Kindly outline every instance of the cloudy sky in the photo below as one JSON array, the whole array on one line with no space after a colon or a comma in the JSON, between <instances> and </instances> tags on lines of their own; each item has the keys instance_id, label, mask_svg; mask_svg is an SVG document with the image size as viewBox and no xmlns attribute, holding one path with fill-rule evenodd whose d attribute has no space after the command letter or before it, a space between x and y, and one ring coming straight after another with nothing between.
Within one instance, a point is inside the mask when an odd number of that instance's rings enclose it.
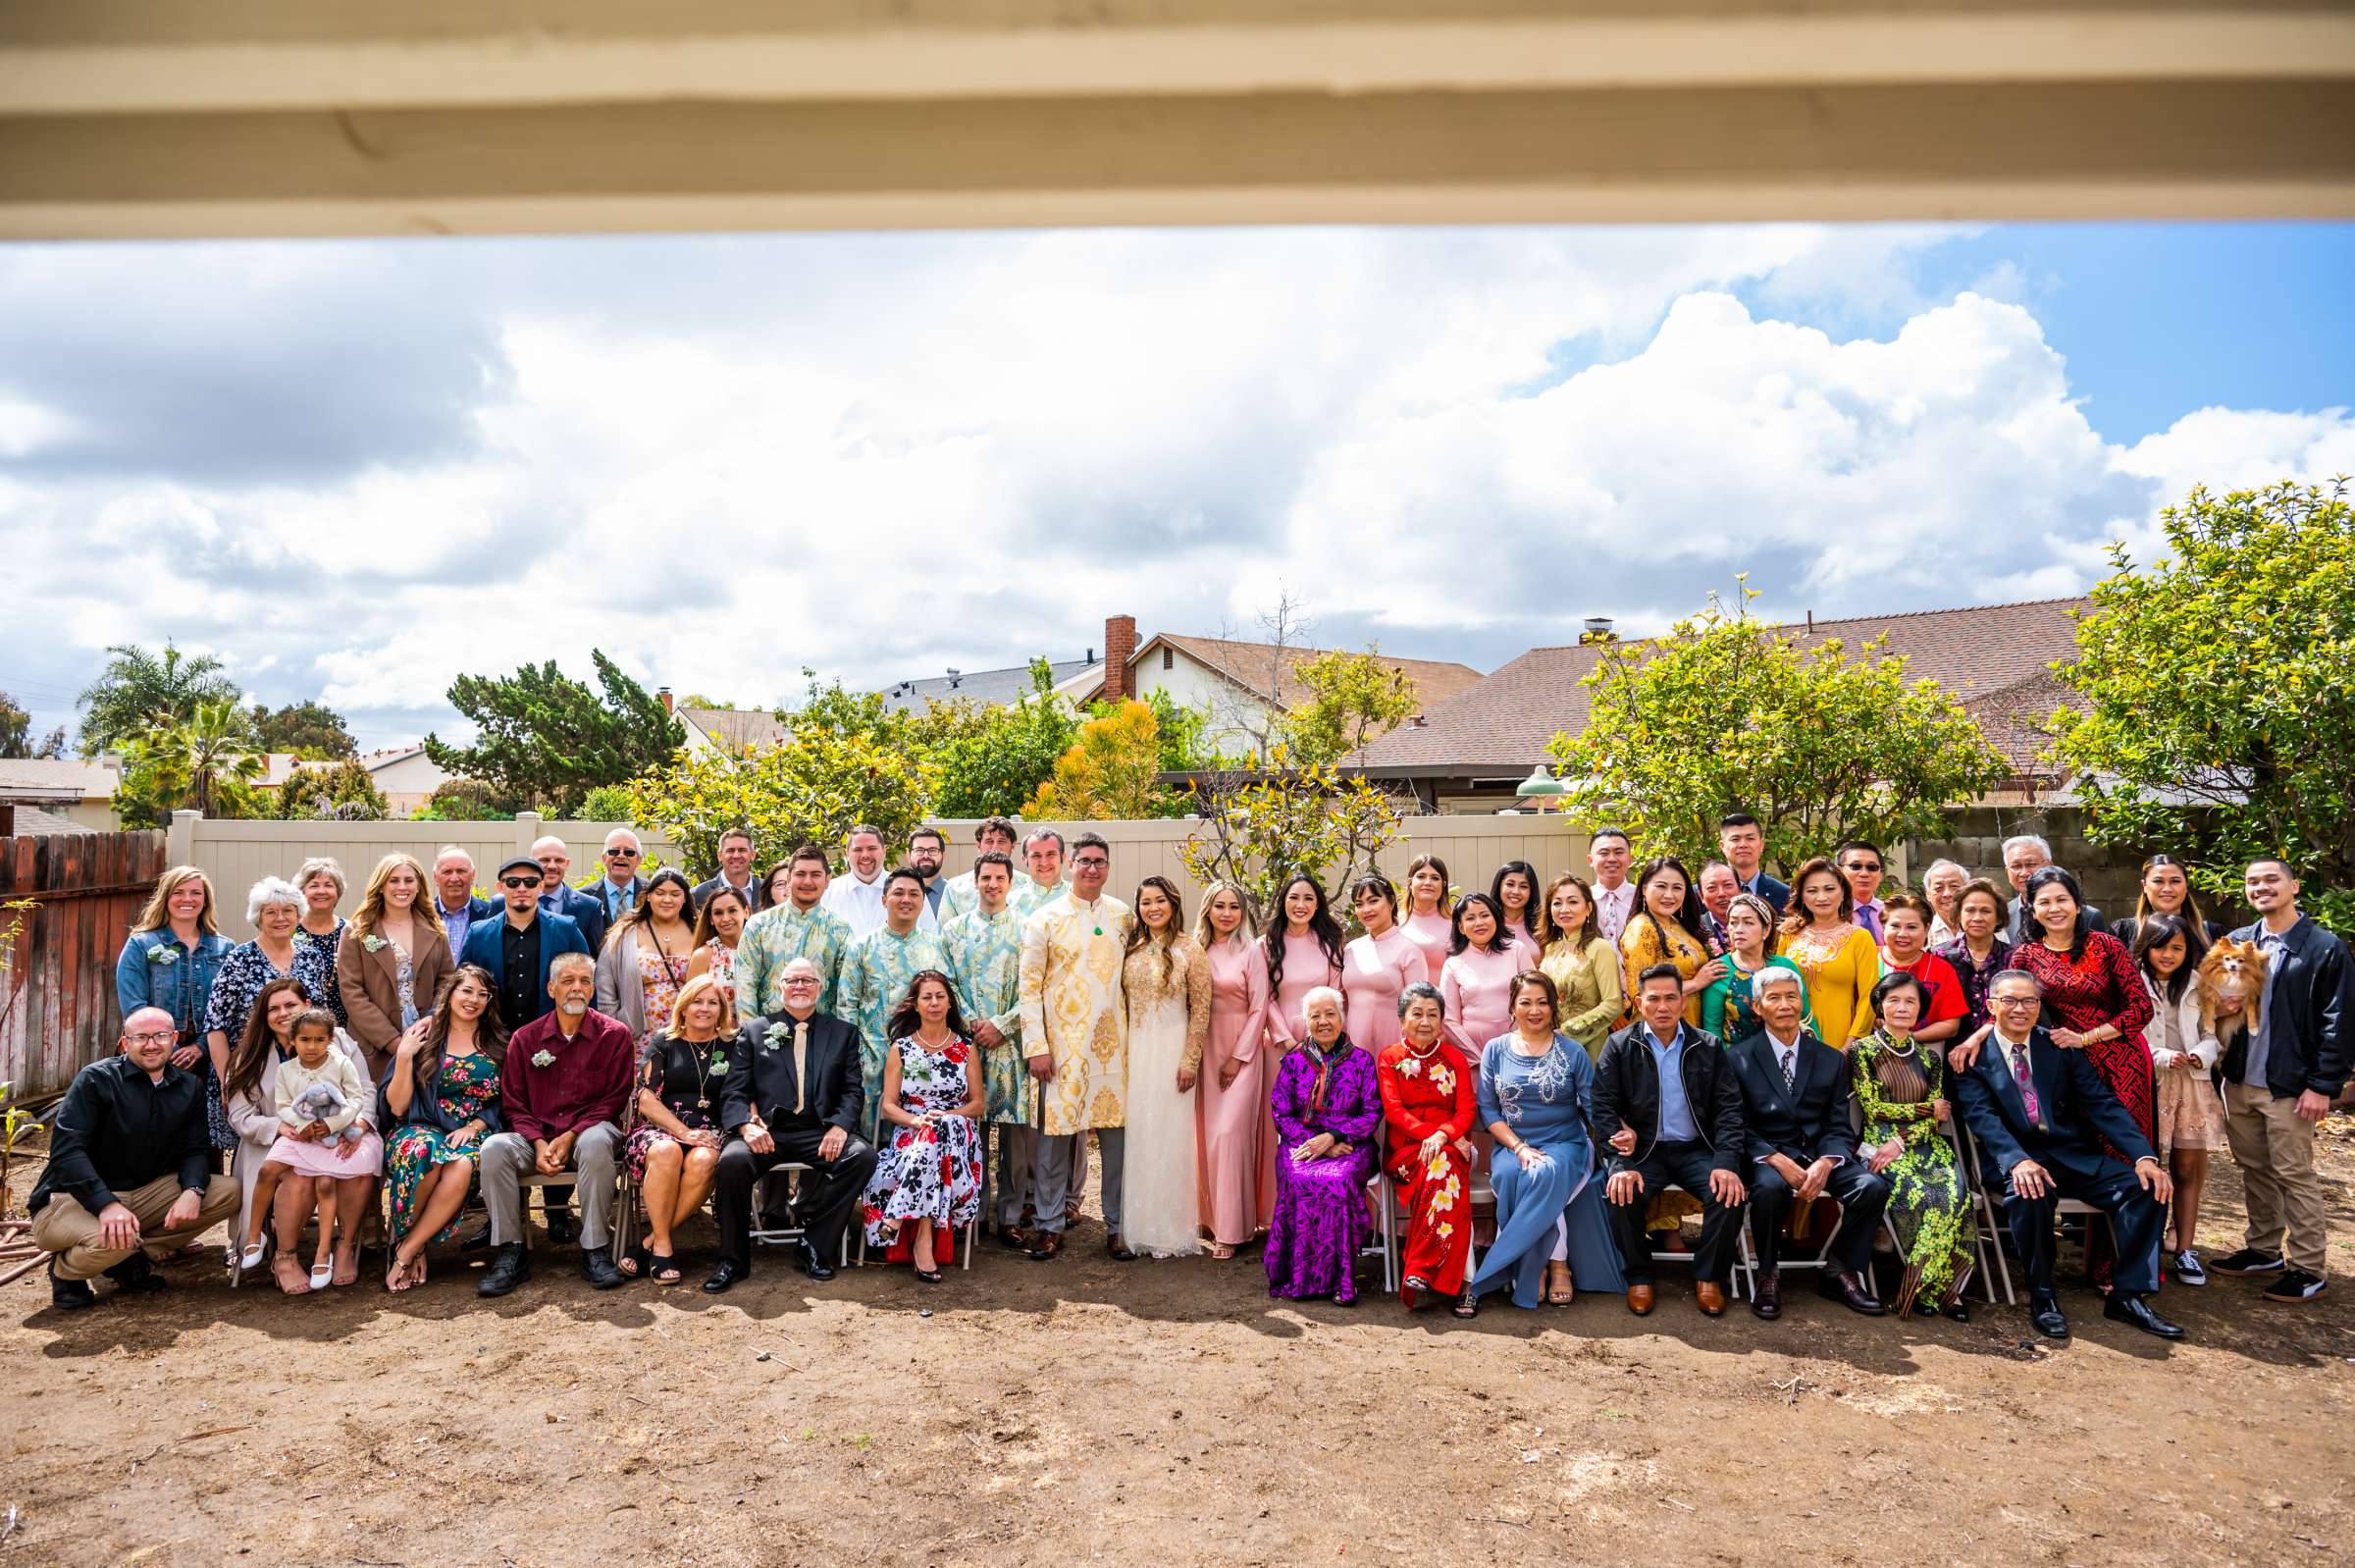
<instances>
[{"instance_id":1,"label":"cloudy sky","mask_svg":"<svg viewBox=\"0 0 2355 1568\"><path fill-rule=\"evenodd\" d=\"M1651 629L1747 569L1774 612L1860 613L2071 593L2100 573L2105 539L2137 536L2184 490L2355 471L2355 227L2110 225L1975 229L1753 226L1719 229L1319 230L0 246L0 521L16 612L0 619L0 685L53 725L113 642L178 643L218 653L261 701L324 697L369 748L451 728L450 678L548 657L584 676L595 645L649 681L753 705L794 697L805 665L861 684L1080 654L1116 611L1154 631L1242 631L1286 587L1307 601L1322 642L1492 666L1599 613Z\"/></svg>"}]
</instances>

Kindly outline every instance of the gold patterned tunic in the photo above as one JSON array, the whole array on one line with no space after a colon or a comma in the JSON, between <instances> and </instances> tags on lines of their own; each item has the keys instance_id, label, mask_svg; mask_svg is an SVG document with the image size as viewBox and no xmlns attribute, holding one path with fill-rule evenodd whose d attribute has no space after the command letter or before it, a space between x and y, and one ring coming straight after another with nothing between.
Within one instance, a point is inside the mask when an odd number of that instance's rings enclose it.
<instances>
[{"instance_id":1,"label":"gold patterned tunic","mask_svg":"<svg viewBox=\"0 0 2355 1568\"><path fill-rule=\"evenodd\" d=\"M1032 912L1023 924L1019 980L1021 1037L1029 1053L1050 1055L1055 1075L1041 1086L1042 1133L1053 1136L1125 1124L1126 1037L1122 981L1125 943L1133 917L1128 906L1108 896L1087 903L1069 891Z\"/></svg>"}]
</instances>

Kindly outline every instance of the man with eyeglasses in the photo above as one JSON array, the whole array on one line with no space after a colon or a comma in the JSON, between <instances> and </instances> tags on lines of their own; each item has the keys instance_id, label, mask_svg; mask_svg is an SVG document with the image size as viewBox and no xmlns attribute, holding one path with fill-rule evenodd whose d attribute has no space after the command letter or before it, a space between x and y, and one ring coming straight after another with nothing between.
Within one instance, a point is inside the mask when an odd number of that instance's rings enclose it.
<instances>
[{"instance_id":1,"label":"man with eyeglasses","mask_svg":"<svg viewBox=\"0 0 2355 1568\"><path fill-rule=\"evenodd\" d=\"M618 921L634 908L646 885L644 878L638 874L643 857L642 845L637 835L629 828L617 827L606 835L602 852L603 874L588 893L602 906L608 926Z\"/></svg>"},{"instance_id":2,"label":"man with eyeglasses","mask_svg":"<svg viewBox=\"0 0 2355 1568\"><path fill-rule=\"evenodd\" d=\"M169 1011L139 1008L125 1020L117 1055L78 1071L58 1112L46 1165L28 1199L34 1244L47 1253L53 1306L68 1312L91 1308L98 1299L88 1281L101 1274L117 1282L116 1295L142 1295L167 1288L152 1264L238 1212L241 1188L234 1177L213 1174L204 1079L170 1064L178 1036Z\"/></svg>"},{"instance_id":3,"label":"man with eyeglasses","mask_svg":"<svg viewBox=\"0 0 2355 1568\"><path fill-rule=\"evenodd\" d=\"M2059 1340L2069 1336L2054 1284L2054 1222L2063 1198L2090 1204L2107 1218L2116 1243L2117 1267L2103 1316L2167 1339L2182 1338L2183 1330L2157 1314L2145 1297L2159 1289L2159 1256L2172 1180L2136 1124L2082 1050L2064 1050L2039 1023L2042 985L2027 971L2008 969L1993 977L1988 1000L1994 1021L1955 1054L1975 1054L1956 1078L1956 1095L1966 1125L2003 1186L2002 1204L2028 1280L2031 1322L2040 1333ZM2104 1141L2132 1161L2130 1167L2105 1152Z\"/></svg>"},{"instance_id":4,"label":"man with eyeglasses","mask_svg":"<svg viewBox=\"0 0 2355 1568\"><path fill-rule=\"evenodd\" d=\"M740 826L727 829L720 836L716 845L720 865L720 872L691 890L695 908L698 914L709 897L723 888L736 892L744 901L748 912L758 913L769 907L767 879L757 877L754 869L755 842L749 829Z\"/></svg>"},{"instance_id":5,"label":"man with eyeglasses","mask_svg":"<svg viewBox=\"0 0 2355 1568\"><path fill-rule=\"evenodd\" d=\"M1074 1147L1095 1132L1103 1158L1102 1195L1109 1255L1120 1262L1135 1257L1121 1238L1126 1064L1125 1015L1121 985L1124 955L1133 916L1128 906L1103 893L1110 866L1109 845L1100 835L1086 832L1073 842L1071 888L1036 911L1023 923L1018 980L1020 1034L1030 1073L1041 1085L1041 1124L1032 1170L1037 1217L1030 1257L1044 1262L1061 1251L1073 1197Z\"/></svg>"},{"instance_id":6,"label":"man with eyeglasses","mask_svg":"<svg viewBox=\"0 0 2355 1568\"><path fill-rule=\"evenodd\" d=\"M1884 857L1876 847L1862 841L1851 841L1840 846L1835 858L1836 865L1849 883L1854 901L1856 922L1872 936L1877 945L1884 940L1881 918L1882 906L1877 893L1885 872Z\"/></svg>"}]
</instances>

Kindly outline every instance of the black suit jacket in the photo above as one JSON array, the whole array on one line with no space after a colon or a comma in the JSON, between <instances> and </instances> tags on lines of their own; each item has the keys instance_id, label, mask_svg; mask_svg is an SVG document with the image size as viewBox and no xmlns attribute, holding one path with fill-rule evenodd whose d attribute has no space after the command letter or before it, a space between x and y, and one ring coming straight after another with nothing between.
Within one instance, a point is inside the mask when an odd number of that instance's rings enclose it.
<instances>
[{"instance_id":1,"label":"black suit jacket","mask_svg":"<svg viewBox=\"0 0 2355 1568\"><path fill-rule=\"evenodd\" d=\"M1646 1024L1639 1020L1610 1036L1596 1069L1592 1122L1595 1148L1603 1154L1609 1175L1631 1169L1648 1156L1659 1135L1660 1097L1658 1071ZM1713 1153L1715 1167L1739 1175L1746 1148L1742 1095L1719 1038L1685 1022L1681 1074L1698 1134ZM1620 1157L1607 1142L1623 1122L1638 1133L1634 1154Z\"/></svg>"},{"instance_id":2,"label":"black suit jacket","mask_svg":"<svg viewBox=\"0 0 2355 1568\"><path fill-rule=\"evenodd\" d=\"M792 1018L783 1012L771 1017L755 1017L741 1026L723 1088L721 1126L735 1132L757 1112L769 1128L831 1125L857 1135L864 1106L859 1034L849 1022L824 1013L811 1015L807 1059L810 1087L800 1119L791 1111L797 1097L793 1071ZM768 1031L781 1024L784 1032L772 1041Z\"/></svg>"},{"instance_id":3,"label":"black suit jacket","mask_svg":"<svg viewBox=\"0 0 2355 1568\"><path fill-rule=\"evenodd\" d=\"M725 884L722 876L716 875L693 887L692 894L695 911L699 914L707 898ZM766 882L756 866L751 892L754 900L753 913L758 913L769 907Z\"/></svg>"},{"instance_id":4,"label":"black suit jacket","mask_svg":"<svg viewBox=\"0 0 2355 1568\"><path fill-rule=\"evenodd\" d=\"M1772 1038L1762 1029L1728 1048L1729 1064L1742 1091L1748 1157L1755 1164L1778 1152L1804 1167L1824 1156L1844 1161L1855 1158L1856 1146L1851 1118L1853 1086L1847 1059L1802 1027L1792 1088L1785 1089Z\"/></svg>"},{"instance_id":5,"label":"black suit jacket","mask_svg":"<svg viewBox=\"0 0 2355 1568\"><path fill-rule=\"evenodd\" d=\"M572 920L577 924L592 956L602 953L609 924L609 920L602 902L598 898L566 885L561 889L561 908L556 911ZM550 896L544 893L542 901L544 909L550 906Z\"/></svg>"},{"instance_id":6,"label":"black suit jacket","mask_svg":"<svg viewBox=\"0 0 2355 1568\"><path fill-rule=\"evenodd\" d=\"M1955 1078L1955 1092L1966 1125L2003 1179L2022 1159L2032 1159L2049 1171L2087 1180L2097 1179L2111 1163L2101 1144L2104 1138L2131 1161L2156 1156L2134 1121L2083 1050L2066 1050L2053 1043L2049 1031L2039 1025L2031 1033L2028 1050L2030 1074L2049 1132L2031 1126L2020 1090L2012 1075L2000 1040L1991 1033L1971 1068Z\"/></svg>"}]
</instances>

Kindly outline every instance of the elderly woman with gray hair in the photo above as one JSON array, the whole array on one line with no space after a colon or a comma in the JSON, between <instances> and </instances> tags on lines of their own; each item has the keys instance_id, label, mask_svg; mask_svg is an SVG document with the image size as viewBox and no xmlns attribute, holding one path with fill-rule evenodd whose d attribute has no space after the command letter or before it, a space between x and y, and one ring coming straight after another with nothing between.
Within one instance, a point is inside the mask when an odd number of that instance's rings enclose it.
<instances>
[{"instance_id":1,"label":"elderly woman with gray hair","mask_svg":"<svg viewBox=\"0 0 2355 1568\"><path fill-rule=\"evenodd\" d=\"M1443 1001L1435 985L1419 981L1402 987L1397 1006L1400 1038L1377 1054L1376 1067L1387 1137L1385 1165L1405 1221L1401 1264L1401 1301L1410 1311L1434 1299L1454 1298L1462 1291L1472 1238L1472 1179L1478 1149L1469 1136L1478 1113L1474 1068L1460 1050L1443 1037Z\"/></svg>"},{"instance_id":2,"label":"elderly woman with gray hair","mask_svg":"<svg viewBox=\"0 0 2355 1568\"><path fill-rule=\"evenodd\" d=\"M1354 1048L1344 1029L1345 1002L1338 989L1320 985L1306 992L1301 1003L1307 1037L1279 1066L1269 1102L1277 1134L1275 1202L1265 1255L1271 1296L1300 1299L1329 1295L1337 1306L1355 1304L1355 1259L1371 1233L1366 1188L1377 1167L1377 1136L1383 1114L1374 1055Z\"/></svg>"},{"instance_id":3,"label":"elderly woman with gray hair","mask_svg":"<svg viewBox=\"0 0 2355 1568\"><path fill-rule=\"evenodd\" d=\"M315 997L334 1014L340 1027L349 1027L349 1017L341 995L339 968L340 946L348 924L336 911L348 886L340 862L329 857L312 857L300 864L291 880L304 901L299 925L293 939L297 952L296 974Z\"/></svg>"},{"instance_id":4,"label":"elderly woman with gray hair","mask_svg":"<svg viewBox=\"0 0 2355 1568\"><path fill-rule=\"evenodd\" d=\"M232 1043L244 1040L256 997L271 980L288 977L297 980L310 1004L324 1007L329 1003L315 965L306 964L296 940L307 902L296 884L272 875L256 882L249 891L245 917L256 928L256 937L232 949L222 961L210 993L205 1021L206 1045L216 1082L226 1082ZM217 1088L208 1106L215 1147L234 1149L238 1139Z\"/></svg>"}]
</instances>

